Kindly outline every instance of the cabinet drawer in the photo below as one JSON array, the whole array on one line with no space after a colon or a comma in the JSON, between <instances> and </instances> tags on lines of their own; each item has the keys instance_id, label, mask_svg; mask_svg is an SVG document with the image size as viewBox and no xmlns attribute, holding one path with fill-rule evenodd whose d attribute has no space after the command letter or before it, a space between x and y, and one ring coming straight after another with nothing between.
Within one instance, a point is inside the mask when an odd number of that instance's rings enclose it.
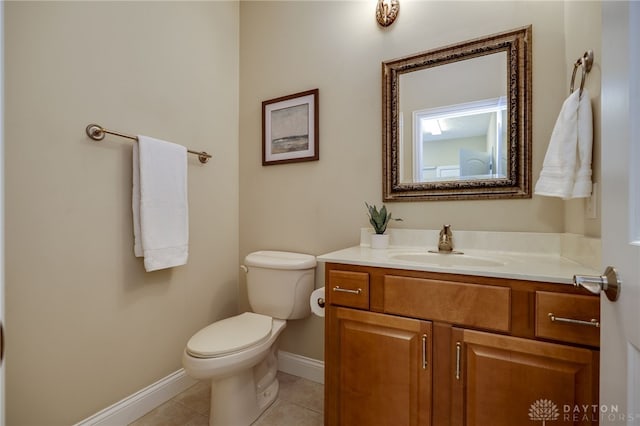
<instances>
[{"instance_id":1,"label":"cabinet drawer","mask_svg":"<svg viewBox=\"0 0 640 426\"><path fill-rule=\"evenodd\" d=\"M470 284L456 282L386 275L384 281L384 312L389 313L473 327L506 332L510 332L511 302L511 289L504 287Z\"/></svg>"},{"instance_id":2,"label":"cabinet drawer","mask_svg":"<svg viewBox=\"0 0 640 426\"><path fill-rule=\"evenodd\" d=\"M565 294L537 291L536 296L536 304L535 333L537 337L593 346L599 346L599 332L600 312L599 308L600 302L598 297Z\"/></svg>"},{"instance_id":3,"label":"cabinet drawer","mask_svg":"<svg viewBox=\"0 0 640 426\"><path fill-rule=\"evenodd\" d=\"M329 284L326 290L329 303L333 305L337 305L363 309L369 309L369 274L362 272L343 271L331 270L329 273Z\"/></svg>"}]
</instances>

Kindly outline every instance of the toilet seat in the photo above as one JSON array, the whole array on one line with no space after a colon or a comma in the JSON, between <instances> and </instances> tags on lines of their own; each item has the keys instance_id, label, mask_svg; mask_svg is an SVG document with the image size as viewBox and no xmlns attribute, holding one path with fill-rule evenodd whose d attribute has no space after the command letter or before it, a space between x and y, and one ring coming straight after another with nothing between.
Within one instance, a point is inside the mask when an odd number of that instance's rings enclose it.
<instances>
[{"instance_id":1,"label":"toilet seat","mask_svg":"<svg viewBox=\"0 0 640 426\"><path fill-rule=\"evenodd\" d=\"M187 351L191 356L199 358L213 358L234 353L259 343L269 338L272 330L272 317L251 312L245 312L245 313L216 322L198 331L187 343Z\"/></svg>"}]
</instances>

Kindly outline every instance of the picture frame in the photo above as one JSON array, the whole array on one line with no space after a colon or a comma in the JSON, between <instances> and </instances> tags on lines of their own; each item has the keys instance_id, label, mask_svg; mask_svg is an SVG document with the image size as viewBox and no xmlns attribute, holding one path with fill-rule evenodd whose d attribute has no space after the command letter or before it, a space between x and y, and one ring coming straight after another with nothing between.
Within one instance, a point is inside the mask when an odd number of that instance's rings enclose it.
<instances>
[{"instance_id":1,"label":"picture frame","mask_svg":"<svg viewBox=\"0 0 640 426\"><path fill-rule=\"evenodd\" d=\"M262 166L268 165L319 160L319 89L315 89L273 99L262 102Z\"/></svg>"}]
</instances>

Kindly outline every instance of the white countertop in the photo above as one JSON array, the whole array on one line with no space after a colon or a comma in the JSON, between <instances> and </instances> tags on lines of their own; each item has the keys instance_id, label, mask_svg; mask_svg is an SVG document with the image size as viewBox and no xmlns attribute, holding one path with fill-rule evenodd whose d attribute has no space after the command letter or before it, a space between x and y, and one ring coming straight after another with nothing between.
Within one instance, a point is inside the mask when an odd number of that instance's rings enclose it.
<instances>
[{"instance_id":1,"label":"white countertop","mask_svg":"<svg viewBox=\"0 0 640 426\"><path fill-rule=\"evenodd\" d=\"M439 231L423 230L418 231L402 230L392 233L392 245L387 249L370 249L367 239L370 231L362 229L360 246L351 247L318 256L317 261L323 262L446 273L514 279L567 284L572 284L574 274L601 275L595 268L599 267L599 240L566 234L502 233L490 233L492 238L487 238L488 233L476 233L472 231L454 231L454 243L457 235L462 245L454 246L455 250L463 251L464 255L448 254L438 254L430 257L428 263L396 258L404 255L427 254L432 247L415 245L416 232L423 233L421 238L436 241L433 237ZM471 262L458 261L455 256L467 257ZM500 264L494 265L483 265L494 260ZM496 245L504 250L495 250Z\"/></svg>"}]
</instances>

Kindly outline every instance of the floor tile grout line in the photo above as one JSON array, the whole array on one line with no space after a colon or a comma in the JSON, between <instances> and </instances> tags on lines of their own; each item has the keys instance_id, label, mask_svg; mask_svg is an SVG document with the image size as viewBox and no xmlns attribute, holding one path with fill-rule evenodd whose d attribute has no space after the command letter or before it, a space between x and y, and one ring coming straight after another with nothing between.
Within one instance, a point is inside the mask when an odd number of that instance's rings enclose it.
<instances>
[{"instance_id":1,"label":"floor tile grout line","mask_svg":"<svg viewBox=\"0 0 640 426\"><path fill-rule=\"evenodd\" d=\"M324 414L324 412L322 411L318 411L314 409L303 405L292 401L286 401L287 403L298 406L299 407L306 410L311 411L318 414Z\"/></svg>"}]
</instances>

